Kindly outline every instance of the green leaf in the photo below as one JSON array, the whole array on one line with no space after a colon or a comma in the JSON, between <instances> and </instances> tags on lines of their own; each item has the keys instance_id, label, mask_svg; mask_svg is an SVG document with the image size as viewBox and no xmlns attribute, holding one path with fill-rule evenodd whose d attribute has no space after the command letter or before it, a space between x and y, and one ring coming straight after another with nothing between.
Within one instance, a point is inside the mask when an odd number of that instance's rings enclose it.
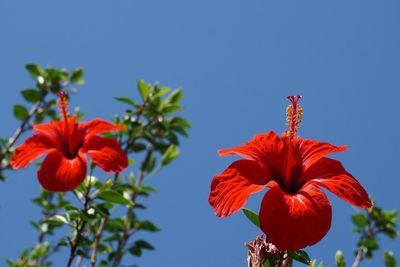
<instances>
[{"instance_id":1,"label":"green leaf","mask_svg":"<svg viewBox=\"0 0 400 267\"><path fill-rule=\"evenodd\" d=\"M43 221L42 224L45 223L50 224L48 225L58 226L66 224L70 223L69 222L67 215L60 214L56 214L56 215L50 217Z\"/></svg>"},{"instance_id":2,"label":"green leaf","mask_svg":"<svg viewBox=\"0 0 400 267\"><path fill-rule=\"evenodd\" d=\"M386 267L396 267L397 265L396 259L395 258L393 254L394 253L390 251L386 251L384 254L384 262Z\"/></svg>"},{"instance_id":3,"label":"green leaf","mask_svg":"<svg viewBox=\"0 0 400 267\"><path fill-rule=\"evenodd\" d=\"M25 100L31 103L36 103L41 97L41 93L36 89L24 89L26 90L22 90L21 93Z\"/></svg>"},{"instance_id":4,"label":"green leaf","mask_svg":"<svg viewBox=\"0 0 400 267\"><path fill-rule=\"evenodd\" d=\"M151 87L142 80L139 80L138 83L138 89L143 100L144 101L146 101L149 95L150 95Z\"/></svg>"},{"instance_id":5,"label":"green leaf","mask_svg":"<svg viewBox=\"0 0 400 267\"><path fill-rule=\"evenodd\" d=\"M133 205L133 203L127 199L125 198L119 193L115 191L111 190L101 191L97 196L97 198L107 201L112 202L117 204L126 205Z\"/></svg>"},{"instance_id":6,"label":"green leaf","mask_svg":"<svg viewBox=\"0 0 400 267\"><path fill-rule=\"evenodd\" d=\"M34 80L38 80L36 79L40 76L43 76L44 71L41 68L41 67L35 64L28 64L24 67L26 68L28 72Z\"/></svg>"},{"instance_id":7,"label":"green leaf","mask_svg":"<svg viewBox=\"0 0 400 267\"><path fill-rule=\"evenodd\" d=\"M287 252L290 258L292 258L292 259L305 264L310 266L311 262L309 255L306 252L302 250L296 251L289 251L291 250L287 251Z\"/></svg>"},{"instance_id":8,"label":"green leaf","mask_svg":"<svg viewBox=\"0 0 400 267\"><path fill-rule=\"evenodd\" d=\"M179 152L178 148L174 145L170 145L163 155L162 156L161 162L164 166L168 164L173 160L179 156Z\"/></svg>"},{"instance_id":9,"label":"green leaf","mask_svg":"<svg viewBox=\"0 0 400 267\"><path fill-rule=\"evenodd\" d=\"M160 231L160 228L159 228L151 222L147 220L141 222L138 222L137 228L138 230L142 230L152 232L156 232Z\"/></svg>"},{"instance_id":10,"label":"green leaf","mask_svg":"<svg viewBox=\"0 0 400 267\"><path fill-rule=\"evenodd\" d=\"M169 92L171 89L167 87L162 87L164 88L160 88L159 91L157 91L154 95L154 97L159 97Z\"/></svg>"},{"instance_id":11,"label":"green leaf","mask_svg":"<svg viewBox=\"0 0 400 267\"><path fill-rule=\"evenodd\" d=\"M131 99L127 97L115 97L116 100L130 105L134 107L136 107L136 103Z\"/></svg>"},{"instance_id":12,"label":"green leaf","mask_svg":"<svg viewBox=\"0 0 400 267\"><path fill-rule=\"evenodd\" d=\"M182 90L180 89L176 89L178 90L174 90L166 99L166 102L170 104L178 104L182 98L183 97Z\"/></svg>"},{"instance_id":13,"label":"green leaf","mask_svg":"<svg viewBox=\"0 0 400 267\"><path fill-rule=\"evenodd\" d=\"M249 209L243 208L242 210L244 214L252 223L258 227L260 227L259 224L259 218L257 213L256 215L256 213Z\"/></svg>"},{"instance_id":14,"label":"green leaf","mask_svg":"<svg viewBox=\"0 0 400 267\"><path fill-rule=\"evenodd\" d=\"M70 81L73 83L78 84L83 84L84 82L83 78L84 74L84 69L82 68L78 68L74 70L73 71L70 77Z\"/></svg>"},{"instance_id":15,"label":"green leaf","mask_svg":"<svg viewBox=\"0 0 400 267\"><path fill-rule=\"evenodd\" d=\"M22 121L29 115L29 112L24 106L20 105L14 105L13 110L14 116L18 119Z\"/></svg>"},{"instance_id":16,"label":"green leaf","mask_svg":"<svg viewBox=\"0 0 400 267\"><path fill-rule=\"evenodd\" d=\"M367 220L366 216L362 213L357 213L359 214L356 214L351 217L354 224L359 227L363 228L364 227L367 225Z\"/></svg>"},{"instance_id":17,"label":"green leaf","mask_svg":"<svg viewBox=\"0 0 400 267\"><path fill-rule=\"evenodd\" d=\"M335 255L335 262L337 267L345 267L346 264L344 255L342 251L340 250L338 250Z\"/></svg>"},{"instance_id":18,"label":"green leaf","mask_svg":"<svg viewBox=\"0 0 400 267\"><path fill-rule=\"evenodd\" d=\"M127 250L132 254L136 256L141 256L142 254L142 249L153 250L154 250L154 248L151 244L144 240L137 240L132 247Z\"/></svg>"}]
</instances>

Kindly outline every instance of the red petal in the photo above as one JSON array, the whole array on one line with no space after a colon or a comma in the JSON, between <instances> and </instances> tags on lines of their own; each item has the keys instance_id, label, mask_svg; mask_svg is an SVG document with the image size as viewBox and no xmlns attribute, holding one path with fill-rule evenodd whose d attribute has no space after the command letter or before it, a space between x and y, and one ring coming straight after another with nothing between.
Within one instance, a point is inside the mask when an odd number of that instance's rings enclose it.
<instances>
[{"instance_id":1,"label":"red petal","mask_svg":"<svg viewBox=\"0 0 400 267\"><path fill-rule=\"evenodd\" d=\"M311 181L311 182L324 187L342 199L358 207L363 208L369 208L373 205L368 197L368 194L362 186L352 175L347 172L339 161L327 158L322 158L311 166L304 174L304 178Z\"/></svg>"},{"instance_id":2,"label":"red petal","mask_svg":"<svg viewBox=\"0 0 400 267\"><path fill-rule=\"evenodd\" d=\"M40 134L34 135L25 140L25 142L18 146L15 151L10 163L13 168L17 169L26 167L29 163L35 160L45 153L48 153L51 149L56 148L54 144L47 136Z\"/></svg>"},{"instance_id":3,"label":"red petal","mask_svg":"<svg viewBox=\"0 0 400 267\"><path fill-rule=\"evenodd\" d=\"M265 166L280 166L279 162L282 162L282 157L284 154L282 152L284 148L284 144L278 135L274 131L269 131L268 133L256 135L253 139L245 144L245 145L227 149L219 150L219 155L221 156L238 155L244 158L257 161Z\"/></svg>"},{"instance_id":4,"label":"red petal","mask_svg":"<svg viewBox=\"0 0 400 267\"><path fill-rule=\"evenodd\" d=\"M289 250L296 251L305 247L316 243L324 237L330 228L331 222L331 206L326 196L321 189L314 185L308 184L301 189L297 194L288 194L282 191L279 186L274 186L267 192L263 198L259 215L260 223L260 227L267 236L269 242L273 243L280 251Z\"/></svg>"},{"instance_id":5,"label":"red petal","mask_svg":"<svg viewBox=\"0 0 400 267\"><path fill-rule=\"evenodd\" d=\"M88 122L84 122L79 124L79 128L85 129L87 137L98 134L112 131L116 131L125 129L126 125L116 125L100 119L95 119Z\"/></svg>"},{"instance_id":6,"label":"red petal","mask_svg":"<svg viewBox=\"0 0 400 267\"><path fill-rule=\"evenodd\" d=\"M64 192L73 190L82 183L86 176L87 163L86 158L82 152L76 157L72 159L67 159L64 155L57 151L51 151L45 159L41 167L38 172L38 178L41 185L46 189L50 191L57 192Z\"/></svg>"},{"instance_id":7,"label":"red petal","mask_svg":"<svg viewBox=\"0 0 400 267\"><path fill-rule=\"evenodd\" d=\"M99 137L100 136L91 136L83 146L87 151L88 155L90 156L94 163L107 172L119 172L126 168L128 164L128 159L125 152L121 148L119 144L115 139Z\"/></svg>"},{"instance_id":8,"label":"red petal","mask_svg":"<svg viewBox=\"0 0 400 267\"><path fill-rule=\"evenodd\" d=\"M232 164L219 175L214 177L211 184L211 189L209 197L209 203L215 210L215 215L221 217L229 216L244 206L249 196L252 194L263 190L270 179L270 175L267 169L255 161L245 160L238 160Z\"/></svg>"},{"instance_id":9,"label":"red petal","mask_svg":"<svg viewBox=\"0 0 400 267\"><path fill-rule=\"evenodd\" d=\"M307 140L299 138L292 140L299 145L299 150L303 163L304 170L306 170L313 164L323 157L329 154L337 152L341 152L347 149L347 146L335 146L331 144L325 142L321 142L313 140Z\"/></svg>"}]
</instances>

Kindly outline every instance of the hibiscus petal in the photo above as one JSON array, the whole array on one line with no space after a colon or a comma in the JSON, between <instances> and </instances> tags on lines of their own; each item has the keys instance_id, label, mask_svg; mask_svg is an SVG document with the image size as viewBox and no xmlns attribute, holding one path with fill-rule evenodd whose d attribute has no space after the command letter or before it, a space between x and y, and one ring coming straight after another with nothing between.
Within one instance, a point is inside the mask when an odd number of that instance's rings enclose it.
<instances>
[{"instance_id":1,"label":"hibiscus petal","mask_svg":"<svg viewBox=\"0 0 400 267\"><path fill-rule=\"evenodd\" d=\"M254 138L245 144L245 145L227 149L220 150L218 151L220 156L238 155L246 159L255 160L267 167L270 166L274 166L282 160L284 144L278 135L272 131L267 132L269 133L260 134L253 137Z\"/></svg>"},{"instance_id":2,"label":"hibiscus petal","mask_svg":"<svg viewBox=\"0 0 400 267\"><path fill-rule=\"evenodd\" d=\"M115 139L99 137L100 136L91 136L86 142L83 146L94 163L107 172L119 172L126 168L128 164L128 159L125 152L121 148L119 144Z\"/></svg>"},{"instance_id":3,"label":"hibiscus petal","mask_svg":"<svg viewBox=\"0 0 400 267\"><path fill-rule=\"evenodd\" d=\"M296 194L288 194L282 191L278 185L274 186L267 192L263 198L259 215L261 229L267 235L268 241L274 244L280 251L289 250L296 251L305 247L316 243L324 237L330 228L331 222L331 206L324 192L316 186L311 184L307 184Z\"/></svg>"},{"instance_id":4,"label":"hibiscus petal","mask_svg":"<svg viewBox=\"0 0 400 267\"><path fill-rule=\"evenodd\" d=\"M362 208L370 208L372 204L368 196L368 194L362 186L352 175L347 172L339 161L327 158L322 158L315 163L305 172L303 177L311 182L323 187L324 187L339 197L355 206Z\"/></svg>"},{"instance_id":5,"label":"hibiscus petal","mask_svg":"<svg viewBox=\"0 0 400 267\"><path fill-rule=\"evenodd\" d=\"M98 134L112 131L116 131L125 129L127 127L124 125L116 125L106 121L99 119L95 119L88 122L86 122L80 123L79 127L85 130L87 136L90 137L90 136Z\"/></svg>"},{"instance_id":6,"label":"hibiscus petal","mask_svg":"<svg viewBox=\"0 0 400 267\"><path fill-rule=\"evenodd\" d=\"M329 154L337 152L342 152L346 150L348 146L335 146L331 144L324 142L319 142L319 141L297 138L293 140L296 143L298 143L299 149L303 163L304 170L306 170L316 162L323 157Z\"/></svg>"},{"instance_id":7,"label":"hibiscus petal","mask_svg":"<svg viewBox=\"0 0 400 267\"><path fill-rule=\"evenodd\" d=\"M24 143L23 143L17 147L10 162L11 166L15 169L23 168L27 166L31 162L35 160L55 147L54 143L46 136L41 134L37 134L39 135L34 135L26 139Z\"/></svg>"},{"instance_id":8,"label":"hibiscus petal","mask_svg":"<svg viewBox=\"0 0 400 267\"><path fill-rule=\"evenodd\" d=\"M41 185L46 189L50 191L57 192L64 192L73 190L83 182L86 176L87 164L86 158L83 153L81 153L73 159L68 159L61 153L57 151L51 151L48 155L44 160L42 165L38 172L38 178Z\"/></svg>"},{"instance_id":9,"label":"hibiscus petal","mask_svg":"<svg viewBox=\"0 0 400 267\"><path fill-rule=\"evenodd\" d=\"M271 178L268 170L257 162L249 160L238 160L232 164L219 175L214 177L211 184L211 189L209 197L209 203L215 210L215 215L221 217L229 216L244 206L249 196L264 189L266 185Z\"/></svg>"}]
</instances>

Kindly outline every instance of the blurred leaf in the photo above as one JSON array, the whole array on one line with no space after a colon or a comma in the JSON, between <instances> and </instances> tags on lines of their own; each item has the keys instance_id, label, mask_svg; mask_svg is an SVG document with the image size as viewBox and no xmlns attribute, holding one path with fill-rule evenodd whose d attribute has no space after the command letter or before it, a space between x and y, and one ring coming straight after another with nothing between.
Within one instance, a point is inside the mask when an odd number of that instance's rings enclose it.
<instances>
[{"instance_id":1,"label":"blurred leaf","mask_svg":"<svg viewBox=\"0 0 400 267\"><path fill-rule=\"evenodd\" d=\"M84 69L82 68L78 68L74 70L73 71L71 75L70 80L72 83L79 84L83 84L84 82L83 78L84 74Z\"/></svg>"},{"instance_id":2,"label":"blurred leaf","mask_svg":"<svg viewBox=\"0 0 400 267\"><path fill-rule=\"evenodd\" d=\"M115 191L111 190L101 191L97 196L97 198L107 201L112 202L117 204L126 205L133 205L133 203L127 199L125 198L119 193Z\"/></svg>"},{"instance_id":3,"label":"blurred leaf","mask_svg":"<svg viewBox=\"0 0 400 267\"><path fill-rule=\"evenodd\" d=\"M147 220L140 222L137 223L139 224L135 227L139 230L142 230L152 232L157 232L161 230L155 225L151 222Z\"/></svg>"},{"instance_id":4,"label":"blurred leaf","mask_svg":"<svg viewBox=\"0 0 400 267\"><path fill-rule=\"evenodd\" d=\"M158 97L162 96L170 91L171 89L167 87L162 87L164 88L160 88L159 91L154 94L154 97Z\"/></svg>"},{"instance_id":5,"label":"blurred leaf","mask_svg":"<svg viewBox=\"0 0 400 267\"><path fill-rule=\"evenodd\" d=\"M20 105L14 105L13 110L14 116L18 119L22 121L29 115L29 112L24 106Z\"/></svg>"},{"instance_id":6,"label":"blurred leaf","mask_svg":"<svg viewBox=\"0 0 400 267\"><path fill-rule=\"evenodd\" d=\"M142 249L153 250L154 250L154 248L151 244L144 240L137 240L134 244L134 245L129 248L128 251L133 255L137 256L141 256L142 254Z\"/></svg>"},{"instance_id":7,"label":"blurred leaf","mask_svg":"<svg viewBox=\"0 0 400 267\"><path fill-rule=\"evenodd\" d=\"M390 251L386 251L384 254L384 262L386 267L396 267L397 265L396 259L395 258L393 254L394 253Z\"/></svg>"},{"instance_id":8,"label":"blurred leaf","mask_svg":"<svg viewBox=\"0 0 400 267\"><path fill-rule=\"evenodd\" d=\"M146 101L150 93L151 88L150 88L148 84L146 84L143 80L139 80L138 83L138 89L143 100L144 101Z\"/></svg>"},{"instance_id":9,"label":"blurred leaf","mask_svg":"<svg viewBox=\"0 0 400 267\"><path fill-rule=\"evenodd\" d=\"M24 67L26 68L28 72L34 80L38 80L36 79L40 76L43 76L44 72L41 68L41 67L35 64L28 64Z\"/></svg>"},{"instance_id":10,"label":"blurred leaf","mask_svg":"<svg viewBox=\"0 0 400 267\"><path fill-rule=\"evenodd\" d=\"M256 213L249 209L243 208L242 210L244 214L252 223L258 227L260 227L259 224L259 218L257 213L256 215Z\"/></svg>"},{"instance_id":11,"label":"blurred leaf","mask_svg":"<svg viewBox=\"0 0 400 267\"><path fill-rule=\"evenodd\" d=\"M302 250L296 251L292 251L288 250L287 252L289 257L292 258L292 259L305 264L308 265L311 263L310 257L309 256L306 252Z\"/></svg>"},{"instance_id":12,"label":"blurred leaf","mask_svg":"<svg viewBox=\"0 0 400 267\"><path fill-rule=\"evenodd\" d=\"M149 173L154 169L156 162L156 158L154 154L155 153L151 153L146 167L145 169L147 173Z\"/></svg>"},{"instance_id":13,"label":"blurred leaf","mask_svg":"<svg viewBox=\"0 0 400 267\"><path fill-rule=\"evenodd\" d=\"M58 214L55 215L50 217L43 221L42 223L46 223L50 225L57 226L58 226L70 223L66 215Z\"/></svg>"},{"instance_id":14,"label":"blurred leaf","mask_svg":"<svg viewBox=\"0 0 400 267\"><path fill-rule=\"evenodd\" d=\"M136 103L131 99L126 97L115 97L115 99L121 102L131 105L132 107L136 107Z\"/></svg>"},{"instance_id":15,"label":"blurred leaf","mask_svg":"<svg viewBox=\"0 0 400 267\"><path fill-rule=\"evenodd\" d=\"M175 145L170 145L163 155L162 156L161 162L164 166L168 164L173 160L179 156L179 151Z\"/></svg>"},{"instance_id":16,"label":"blurred leaf","mask_svg":"<svg viewBox=\"0 0 400 267\"><path fill-rule=\"evenodd\" d=\"M335 262L337 267L345 267L346 264L344 255L342 251L340 250L338 250L335 255Z\"/></svg>"},{"instance_id":17,"label":"blurred leaf","mask_svg":"<svg viewBox=\"0 0 400 267\"><path fill-rule=\"evenodd\" d=\"M183 97L182 90L180 89L176 89L178 90L174 90L166 99L166 102L170 104L178 104L182 98Z\"/></svg>"},{"instance_id":18,"label":"blurred leaf","mask_svg":"<svg viewBox=\"0 0 400 267\"><path fill-rule=\"evenodd\" d=\"M359 214L352 215L352 222L357 226L362 228L366 226L367 224L367 220L366 216L362 213L357 213Z\"/></svg>"},{"instance_id":19,"label":"blurred leaf","mask_svg":"<svg viewBox=\"0 0 400 267\"><path fill-rule=\"evenodd\" d=\"M22 90L21 93L25 100L31 103L36 103L41 97L41 93L36 89L24 89L26 90Z\"/></svg>"}]
</instances>

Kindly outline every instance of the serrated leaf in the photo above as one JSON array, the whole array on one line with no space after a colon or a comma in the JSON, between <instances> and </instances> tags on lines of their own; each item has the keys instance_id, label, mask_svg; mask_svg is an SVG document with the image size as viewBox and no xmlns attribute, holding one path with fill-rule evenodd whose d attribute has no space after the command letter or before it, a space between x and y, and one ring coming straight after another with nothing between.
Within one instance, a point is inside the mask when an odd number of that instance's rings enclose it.
<instances>
[{"instance_id":1,"label":"serrated leaf","mask_svg":"<svg viewBox=\"0 0 400 267\"><path fill-rule=\"evenodd\" d=\"M20 105L14 105L13 109L13 113L16 118L22 121L29 115L29 112L24 106Z\"/></svg>"},{"instance_id":2,"label":"serrated leaf","mask_svg":"<svg viewBox=\"0 0 400 267\"><path fill-rule=\"evenodd\" d=\"M168 164L173 160L179 156L179 152L178 148L174 145L170 145L167 150L166 150L162 156L161 162L164 166Z\"/></svg>"},{"instance_id":3,"label":"serrated leaf","mask_svg":"<svg viewBox=\"0 0 400 267\"><path fill-rule=\"evenodd\" d=\"M36 89L24 89L26 90L22 90L21 93L25 100L31 103L36 103L41 97L41 93Z\"/></svg>"},{"instance_id":4,"label":"serrated leaf","mask_svg":"<svg viewBox=\"0 0 400 267\"><path fill-rule=\"evenodd\" d=\"M289 251L291 250L287 251L287 252L290 258L292 258L292 259L307 265L310 265L311 261L310 257L309 256L306 252L302 250L296 251Z\"/></svg>"},{"instance_id":5,"label":"serrated leaf","mask_svg":"<svg viewBox=\"0 0 400 267\"><path fill-rule=\"evenodd\" d=\"M130 105L133 107L136 107L136 103L131 99L127 97L115 97L116 100Z\"/></svg>"},{"instance_id":6,"label":"serrated leaf","mask_svg":"<svg viewBox=\"0 0 400 267\"><path fill-rule=\"evenodd\" d=\"M72 83L79 84L83 84L84 82L83 78L84 74L84 69L82 68L78 68L74 70L73 71L71 75L70 80Z\"/></svg>"},{"instance_id":7,"label":"serrated leaf","mask_svg":"<svg viewBox=\"0 0 400 267\"><path fill-rule=\"evenodd\" d=\"M386 267L396 267L397 265L396 259L395 258L393 254L394 253L390 251L386 251L384 254L384 262Z\"/></svg>"},{"instance_id":8,"label":"serrated leaf","mask_svg":"<svg viewBox=\"0 0 400 267\"><path fill-rule=\"evenodd\" d=\"M133 203L127 199L125 198L119 193L115 191L111 190L101 191L97 196L97 198L107 201L112 202L117 204L126 205L133 205Z\"/></svg>"},{"instance_id":9,"label":"serrated leaf","mask_svg":"<svg viewBox=\"0 0 400 267\"><path fill-rule=\"evenodd\" d=\"M146 101L149 95L151 90L150 86L143 81L144 80L139 80L138 83L138 89L143 100L144 101Z\"/></svg>"},{"instance_id":10,"label":"serrated leaf","mask_svg":"<svg viewBox=\"0 0 400 267\"><path fill-rule=\"evenodd\" d=\"M257 214L251 210L249 209L243 208L242 210L244 214L255 226L260 227L259 224L259 218L258 214Z\"/></svg>"}]
</instances>

